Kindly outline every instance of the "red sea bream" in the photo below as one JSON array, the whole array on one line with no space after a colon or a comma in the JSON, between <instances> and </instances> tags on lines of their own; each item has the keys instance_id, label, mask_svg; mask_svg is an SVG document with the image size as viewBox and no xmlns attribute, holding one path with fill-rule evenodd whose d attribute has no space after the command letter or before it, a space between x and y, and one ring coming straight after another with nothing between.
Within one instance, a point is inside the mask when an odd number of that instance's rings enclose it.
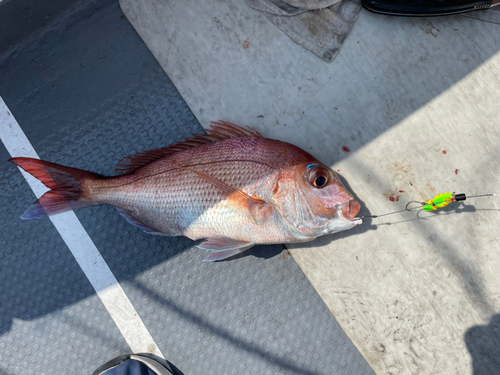
<instances>
[{"instance_id":1,"label":"red sea bream","mask_svg":"<svg viewBox=\"0 0 500 375\"><path fill-rule=\"evenodd\" d=\"M114 205L128 221L148 233L172 236L185 236L193 240L207 239L198 247L212 251L206 260L220 260L244 251L255 245L306 242L320 236L349 229L361 223L361 219L356 218L360 205L346 189L333 170L296 146L283 142L265 138L255 130L224 122L217 122L206 135L198 135L171 146L124 158L117 167L118 177L106 177L85 171L31 158L12 158L13 162L40 180L51 189L24 213L23 219L40 218L83 207L104 204Z\"/></svg>"}]
</instances>

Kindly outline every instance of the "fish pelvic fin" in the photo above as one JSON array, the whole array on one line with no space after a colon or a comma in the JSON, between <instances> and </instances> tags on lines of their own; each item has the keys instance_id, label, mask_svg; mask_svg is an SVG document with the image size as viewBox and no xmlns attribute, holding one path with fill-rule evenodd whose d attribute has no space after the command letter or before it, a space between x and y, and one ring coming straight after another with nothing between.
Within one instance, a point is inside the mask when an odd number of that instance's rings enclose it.
<instances>
[{"instance_id":1,"label":"fish pelvic fin","mask_svg":"<svg viewBox=\"0 0 500 375\"><path fill-rule=\"evenodd\" d=\"M20 157L16 157L9 160L39 180L51 190L46 193L38 200L28 208L21 218L26 220L31 219L43 218L76 209L97 204L94 203L84 187L86 181L100 179L101 176L93 173L37 159Z\"/></svg>"},{"instance_id":2,"label":"fish pelvic fin","mask_svg":"<svg viewBox=\"0 0 500 375\"><path fill-rule=\"evenodd\" d=\"M199 245L198 246L200 249L212 251L205 261L213 261L225 259L245 251L249 249L255 245L255 244L251 242L219 237L211 237Z\"/></svg>"},{"instance_id":3,"label":"fish pelvic fin","mask_svg":"<svg viewBox=\"0 0 500 375\"><path fill-rule=\"evenodd\" d=\"M140 168L173 153L196 147L205 144L219 141L230 138L241 137L264 137L260 133L249 127L245 128L225 121L212 122L211 129L207 130L208 135L193 134L193 138L188 138L184 141L162 148L140 153L126 157L120 161L115 170L118 173L125 174L129 174L134 172Z\"/></svg>"}]
</instances>

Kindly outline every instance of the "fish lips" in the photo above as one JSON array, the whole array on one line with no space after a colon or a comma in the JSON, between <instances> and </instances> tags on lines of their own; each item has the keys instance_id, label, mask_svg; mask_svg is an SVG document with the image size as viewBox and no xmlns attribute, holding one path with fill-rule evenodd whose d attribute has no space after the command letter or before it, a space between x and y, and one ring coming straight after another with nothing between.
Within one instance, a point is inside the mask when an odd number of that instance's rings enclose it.
<instances>
[{"instance_id":1,"label":"fish lips","mask_svg":"<svg viewBox=\"0 0 500 375\"><path fill-rule=\"evenodd\" d=\"M350 229L358 225L362 224L362 219L354 217L359 211L360 206L358 202L354 200L350 201L338 206L337 208L335 217L330 221L325 229L325 234L329 234L338 232Z\"/></svg>"}]
</instances>

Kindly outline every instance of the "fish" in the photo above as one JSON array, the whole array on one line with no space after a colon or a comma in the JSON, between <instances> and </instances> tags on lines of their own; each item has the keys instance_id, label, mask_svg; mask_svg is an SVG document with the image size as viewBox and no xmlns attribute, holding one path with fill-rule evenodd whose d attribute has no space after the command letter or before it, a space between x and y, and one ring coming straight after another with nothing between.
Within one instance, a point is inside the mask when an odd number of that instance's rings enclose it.
<instances>
[{"instance_id":1,"label":"fish","mask_svg":"<svg viewBox=\"0 0 500 375\"><path fill-rule=\"evenodd\" d=\"M222 260L261 244L282 244L308 242L320 236L350 229L363 222L356 217L361 207L333 170L299 147L282 141L266 138L250 127L243 127L224 121L212 122L206 135L195 134L184 141L162 148L136 154L122 159L116 167L117 176L110 177L33 158L16 157L9 160L38 179L50 189L22 215L22 219L37 219L85 207L106 204L114 206L129 223L152 235L185 236L194 241L203 240L197 247L211 252L205 261Z\"/></svg>"}]
</instances>

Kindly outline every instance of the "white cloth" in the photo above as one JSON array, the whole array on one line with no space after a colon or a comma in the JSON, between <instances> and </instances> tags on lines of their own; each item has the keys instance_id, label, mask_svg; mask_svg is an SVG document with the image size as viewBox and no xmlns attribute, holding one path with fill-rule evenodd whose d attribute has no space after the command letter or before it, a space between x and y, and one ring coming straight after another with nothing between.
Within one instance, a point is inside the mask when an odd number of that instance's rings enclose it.
<instances>
[{"instance_id":1,"label":"white cloth","mask_svg":"<svg viewBox=\"0 0 500 375\"><path fill-rule=\"evenodd\" d=\"M263 12L269 20L277 26L287 35L298 44L312 52L329 63L334 60L358 16L361 8L360 0L245 0L249 7Z\"/></svg>"}]
</instances>

